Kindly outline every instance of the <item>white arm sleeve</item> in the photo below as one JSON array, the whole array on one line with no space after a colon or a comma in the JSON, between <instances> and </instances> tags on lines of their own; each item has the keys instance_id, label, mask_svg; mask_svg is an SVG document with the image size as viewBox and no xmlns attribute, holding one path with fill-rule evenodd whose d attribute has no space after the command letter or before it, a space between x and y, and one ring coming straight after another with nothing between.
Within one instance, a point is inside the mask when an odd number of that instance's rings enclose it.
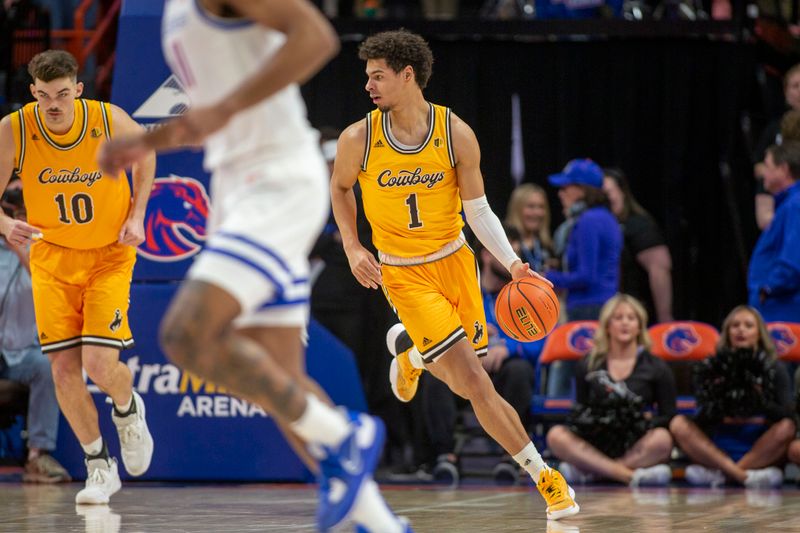
<instances>
[{"instance_id":1,"label":"white arm sleeve","mask_svg":"<svg viewBox=\"0 0 800 533\"><path fill-rule=\"evenodd\" d=\"M464 210L468 224L477 237L490 253L508 269L519 258L511 246L500 221L489 205L485 195L476 199L463 201Z\"/></svg>"}]
</instances>

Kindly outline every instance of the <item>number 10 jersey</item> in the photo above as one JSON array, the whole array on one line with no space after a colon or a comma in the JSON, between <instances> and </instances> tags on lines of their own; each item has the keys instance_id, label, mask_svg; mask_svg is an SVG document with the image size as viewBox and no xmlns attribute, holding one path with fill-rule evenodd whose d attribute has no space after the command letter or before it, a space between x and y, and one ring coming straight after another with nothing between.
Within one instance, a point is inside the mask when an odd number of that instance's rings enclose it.
<instances>
[{"instance_id":1,"label":"number 10 jersey","mask_svg":"<svg viewBox=\"0 0 800 533\"><path fill-rule=\"evenodd\" d=\"M61 136L51 132L44 123L43 111L36 102L28 104L10 116L15 144L15 171L22 179L28 222L42 231L44 241L71 249L90 249L103 247L117 241L120 230L129 212L131 196L130 186L124 171L117 176L104 175L96 162L96 153L101 143L113 135L110 104L92 100L76 99L74 121L71 129Z\"/></svg>"}]
</instances>

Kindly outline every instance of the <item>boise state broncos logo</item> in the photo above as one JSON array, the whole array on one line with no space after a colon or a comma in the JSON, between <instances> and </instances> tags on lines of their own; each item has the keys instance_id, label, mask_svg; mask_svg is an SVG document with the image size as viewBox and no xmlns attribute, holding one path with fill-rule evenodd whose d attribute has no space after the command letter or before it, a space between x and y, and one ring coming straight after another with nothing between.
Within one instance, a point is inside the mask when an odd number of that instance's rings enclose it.
<instances>
[{"instance_id":1,"label":"boise state broncos logo","mask_svg":"<svg viewBox=\"0 0 800 533\"><path fill-rule=\"evenodd\" d=\"M170 262L183 260L199 252L206 237L206 222L209 212L210 201L203 184L196 179L171 175L167 178L157 178L154 182L144 223L146 239L138 248L138 253L148 259L160 262Z\"/></svg>"},{"instance_id":2,"label":"boise state broncos logo","mask_svg":"<svg viewBox=\"0 0 800 533\"><path fill-rule=\"evenodd\" d=\"M575 326L568 334L567 342L569 348L576 353L585 354L589 352L594 345L594 336L596 331L596 327L592 325L583 324Z\"/></svg>"},{"instance_id":3,"label":"boise state broncos logo","mask_svg":"<svg viewBox=\"0 0 800 533\"><path fill-rule=\"evenodd\" d=\"M663 338L663 343L664 347L668 353L674 356L683 356L687 355L696 347L700 344L701 340L700 336L691 325L677 325L668 329Z\"/></svg>"},{"instance_id":4,"label":"boise state broncos logo","mask_svg":"<svg viewBox=\"0 0 800 533\"><path fill-rule=\"evenodd\" d=\"M780 356L787 354L796 346L798 341L793 331L788 327L782 324L770 325L769 332L771 337L776 347L777 351Z\"/></svg>"}]
</instances>

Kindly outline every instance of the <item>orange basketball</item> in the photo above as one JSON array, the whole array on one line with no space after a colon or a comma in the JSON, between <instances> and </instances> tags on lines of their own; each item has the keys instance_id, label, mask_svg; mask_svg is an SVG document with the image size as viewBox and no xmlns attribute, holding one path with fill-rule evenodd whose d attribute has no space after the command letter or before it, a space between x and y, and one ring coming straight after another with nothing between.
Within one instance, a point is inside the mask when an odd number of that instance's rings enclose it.
<instances>
[{"instance_id":1,"label":"orange basketball","mask_svg":"<svg viewBox=\"0 0 800 533\"><path fill-rule=\"evenodd\" d=\"M557 323L560 310L559 301L552 288L547 283L537 278L529 277L510 282L501 289L495 304L495 314L498 324L506 334L515 339L524 342L528 342L538 340L550 333Z\"/></svg>"}]
</instances>

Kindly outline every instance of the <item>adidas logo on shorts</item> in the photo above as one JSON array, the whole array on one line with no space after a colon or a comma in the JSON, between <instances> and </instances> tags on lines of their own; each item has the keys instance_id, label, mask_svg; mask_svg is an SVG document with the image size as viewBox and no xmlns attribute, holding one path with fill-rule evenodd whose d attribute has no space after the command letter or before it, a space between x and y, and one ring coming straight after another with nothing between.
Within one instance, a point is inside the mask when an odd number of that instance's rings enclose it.
<instances>
[{"instance_id":1,"label":"adidas logo on shorts","mask_svg":"<svg viewBox=\"0 0 800 533\"><path fill-rule=\"evenodd\" d=\"M423 346L425 346L429 345L432 341L426 337L423 337Z\"/></svg>"}]
</instances>

